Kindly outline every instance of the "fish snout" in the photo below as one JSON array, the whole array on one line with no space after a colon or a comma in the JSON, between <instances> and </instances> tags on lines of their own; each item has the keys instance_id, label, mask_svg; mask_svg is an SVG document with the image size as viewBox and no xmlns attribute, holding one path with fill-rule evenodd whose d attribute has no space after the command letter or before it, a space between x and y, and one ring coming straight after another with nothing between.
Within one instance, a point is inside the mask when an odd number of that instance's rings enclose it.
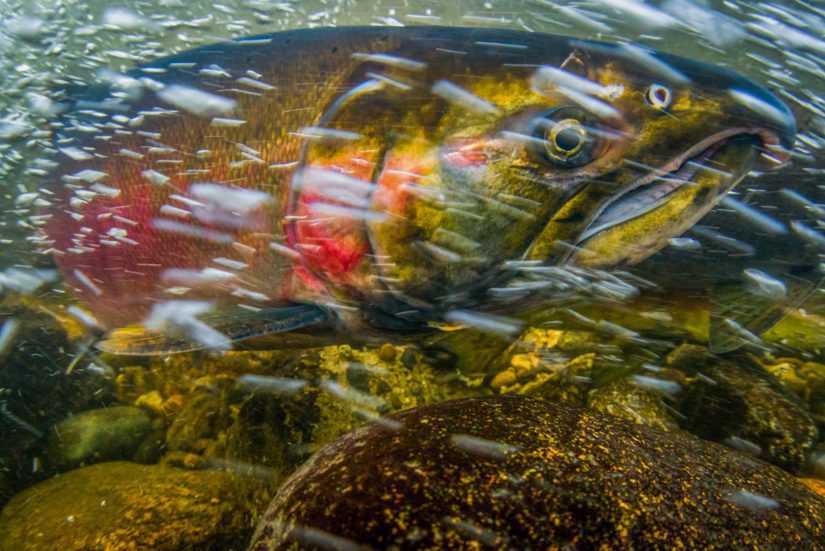
<instances>
[{"instance_id":1,"label":"fish snout","mask_svg":"<svg viewBox=\"0 0 825 551\"><path fill-rule=\"evenodd\" d=\"M731 126L742 128L744 133L750 134L760 142L756 145L761 151L760 158L768 168L782 165L788 162L796 139L796 119L785 103L770 90L743 76L733 73L730 79L723 79L718 83L726 88L719 91L726 100L723 104Z\"/></svg>"},{"instance_id":2,"label":"fish snout","mask_svg":"<svg viewBox=\"0 0 825 551\"><path fill-rule=\"evenodd\" d=\"M661 58L688 81L688 86L695 87L696 91L703 96L716 98L721 105L725 120L725 126L730 129L740 128L743 134L751 134L761 142L760 147L764 150L762 157L772 165L783 164L788 160L796 139L797 127L795 117L786 104L773 92L742 74L721 67L713 66L693 60L661 53Z\"/></svg>"},{"instance_id":3,"label":"fish snout","mask_svg":"<svg viewBox=\"0 0 825 551\"><path fill-rule=\"evenodd\" d=\"M753 129L753 133L760 139L762 151L760 157L769 166L779 166L787 163L796 140L796 119L786 104L773 93L760 85L741 77L740 81L727 91L732 101L727 108L731 118L744 128Z\"/></svg>"}]
</instances>

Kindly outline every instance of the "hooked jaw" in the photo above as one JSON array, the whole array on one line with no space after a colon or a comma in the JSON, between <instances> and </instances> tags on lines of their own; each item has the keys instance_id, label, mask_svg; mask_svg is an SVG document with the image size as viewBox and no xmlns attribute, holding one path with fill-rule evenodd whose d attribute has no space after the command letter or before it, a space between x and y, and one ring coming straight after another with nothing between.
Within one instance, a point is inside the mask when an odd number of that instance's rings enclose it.
<instances>
[{"instance_id":1,"label":"hooked jaw","mask_svg":"<svg viewBox=\"0 0 825 551\"><path fill-rule=\"evenodd\" d=\"M729 127L709 135L657 168L627 161L633 168L646 170L645 174L633 181L601 207L577 240L577 247L568 260L574 263L591 266L613 265L619 263L635 264L645 259L663 247L669 238L677 236L686 231L703 216L758 163L768 168L775 168L788 162L796 131L795 119L785 105L767 90L738 75L724 73L732 88L728 90L730 99L726 106Z\"/></svg>"},{"instance_id":2,"label":"hooked jaw","mask_svg":"<svg viewBox=\"0 0 825 551\"><path fill-rule=\"evenodd\" d=\"M782 148L772 146L779 144L776 135L763 129L749 128L735 128L719 132L701 141L658 168L638 166L650 170L645 175L637 179L603 207L577 241L583 243L598 233L649 212L670 199L671 194L683 186L691 184L699 171L713 172L725 183L720 183L716 195L720 195L732 188L748 171L751 163L744 163L742 167L728 167L714 159L718 153L725 150L727 144L747 142L758 151L763 149L762 156L769 155L771 160L780 164L788 160L788 152ZM627 162L632 166L638 163Z\"/></svg>"}]
</instances>

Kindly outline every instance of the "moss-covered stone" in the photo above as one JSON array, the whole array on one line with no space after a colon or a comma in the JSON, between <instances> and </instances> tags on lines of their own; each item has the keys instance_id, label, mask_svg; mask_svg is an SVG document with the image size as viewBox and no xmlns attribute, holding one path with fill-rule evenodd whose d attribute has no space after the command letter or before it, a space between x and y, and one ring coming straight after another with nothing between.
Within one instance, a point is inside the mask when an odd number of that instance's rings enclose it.
<instances>
[{"instance_id":1,"label":"moss-covered stone","mask_svg":"<svg viewBox=\"0 0 825 551\"><path fill-rule=\"evenodd\" d=\"M124 462L98 464L65 473L34 486L15 496L0 514L0 539L4 551L42 550L81 551L133 551L149 549L156 551L210 550L221 551L244 549L249 530L249 517L232 476L221 472L199 471L195 472Z\"/></svg>"},{"instance_id":2,"label":"moss-covered stone","mask_svg":"<svg viewBox=\"0 0 825 551\"><path fill-rule=\"evenodd\" d=\"M825 426L825 363L804 360L799 358L784 357L780 358L774 358L756 359L761 366L799 396L803 402L807 404L815 418L821 425Z\"/></svg>"},{"instance_id":3,"label":"moss-covered stone","mask_svg":"<svg viewBox=\"0 0 825 551\"><path fill-rule=\"evenodd\" d=\"M685 416L680 422L684 428L702 437L722 442L732 437L742 438L758 445L762 449L759 457L795 473L804 464L808 453L816 442L818 435L817 427L803 405L787 391L771 380L771 376L742 366L731 361L717 359L705 361L697 370L701 377L696 377L686 389L680 410Z\"/></svg>"},{"instance_id":4,"label":"moss-covered stone","mask_svg":"<svg viewBox=\"0 0 825 551\"><path fill-rule=\"evenodd\" d=\"M825 318L822 314L823 310L823 301L820 294L814 293L802 307L791 312L762 336L766 341L780 344L784 347L802 351L809 351L821 357L825 354L825 342L822 337L825 332Z\"/></svg>"},{"instance_id":5,"label":"moss-covered stone","mask_svg":"<svg viewBox=\"0 0 825 551\"><path fill-rule=\"evenodd\" d=\"M167 434L167 445L169 450L202 453L205 447L203 441L217 438L219 434L227 429L232 422L231 408L235 386L234 379L229 377L203 377L193 388L181 410L169 427Z\"/></svg>"},{"instance_id":6,"label":"moss-covered stone","mask_svg":"<svg viewBox=\"0 0 825 551\"><path fill-rule=\"evenodd\" d=\"M439 379L439 374L430 367L424 354L410 346L387 345L361 349L348 346L336 346L307 350L285 362L283 356L271 356L263 352L236 352L222 356L199 358L191 355L187 358L198 365L188 364L179 357L163 364L187 384L165 381L169 374L153 364L148 370L154 382L164 388L162 392L141 388L144 403L149 396L171 422L166 435L166 455L160 460L163 464L189 469L216 467L232 471L236 475L253 511L262 512L281 480L295 469L311 452L340 435L385 414L435 402L460 392L463 385ZM285 378L303 384L296 392L283 394L270 392L264 383L256 387L255 377ZM147 380L146 373L133 368L142 380ZM135 459L143 459L146 455L141 448ZM162 400L170 392L180 392Z\"/></svg>"},{"instance_id":7,"label":"moss-covered stone","mask_svg":"<svg viewBox=\"0 0 825 551\"><path fill-rule=\"evenodd\" d=\"M825 480L812 478L800 478L800 481L824 498L825 498Z\"/></svg>"},{"instance_id":8,"label":"moss-covered stone","mask_svg":"<svg viewBox=\"0 0 825 551\"><path fill-rule=\"evenodd\" d=\"M319 361L315 370L315 378L320 383L314 397L314 407L318 412L318 419L313 423L311 442L313 446L319 447L350 430L382 415L436 402L448 396L449 392L445 386L438 383L435 370L428 366L421 355L409 347L399 347L391 362L381 358L381 349L366 348L358 349L344 345L320 350Z\"/></svg>"},{"instance_id":9,"label":"moss-covered stone","mask_svg":"<svg viewBox=\"0 0 825 551\"><path fill-rule=\"evenodd\" d=\"M72 416L58 423L50 432L50 458L54 464L64 468L104 461L130 458L138 447L152 431L158 428L158 424L146 410L132 406L114 406L83 412Z\"/></svg>"},{"instance_id":10,"label":"moss-covered stone","mask_svg":"<svg viewBox=\"0 0 825 551\"><path fill-rule=\"evenodd\" d=\"M591 391L588 396L588 406L593 409L611 414L638 424L657 428L663 430L672 430L678 428L678 425L666 408L661 396L639 387L626 379L622 379Z\"/></svg>"},{"instance_id":11,"label":"moss-covered stone","mask_svg":"<svg viewBox=\"0 0 825 551\"><path fill-rule=\"evenodd\" d=\"M488 387L499 393L510 394L539 395L549 399L560 400L578 404L585 404L597 355L589 345L593 344L583 333L530 328L501 355L493 365L498 366L499 371L491 376Z\"/></svg>"},{"instance_id":12,"label":"moss-covered stone","mask_svg":"<svg viewBox=\"0 0 825 551\"><path fill-rule=\"evenodd\" d=\"M140 365L119 366L115 380L115 392L120 403L134 403L142 397L157 390L155 389L161 388L160 380L155 371Z\"/></svg>"},{"instance_id":13,"label":"moss-covered stone","mask_svg":"<svg viewBox=\"0 0 825 551\"><path fill-rule=\"evenodd\" d=\"M723 548L790 547L813 550L825 540L825 500L783 471L758 460L680 432L663 432L596 412L532 397L499 396L446 402L393 415L396 427L378 424L358 429L322 449L284 484L257 529L249 550L258 551L281 548L292 542L308 548L321 542L328 547L352 548L356 545L401 549L534 548Z\"/></svg>"},{"instance_id":14,"label":"moss-covered stone","mask_svg":"<svg viewBox=\"0 0 825 551\"><path fill-rule=\"evenodd\" d=\"M158 463L166 449L166 427L156 425L139 444L131 457L131 460L139 463L150 464Z\"/></svg>"}]
</instances>

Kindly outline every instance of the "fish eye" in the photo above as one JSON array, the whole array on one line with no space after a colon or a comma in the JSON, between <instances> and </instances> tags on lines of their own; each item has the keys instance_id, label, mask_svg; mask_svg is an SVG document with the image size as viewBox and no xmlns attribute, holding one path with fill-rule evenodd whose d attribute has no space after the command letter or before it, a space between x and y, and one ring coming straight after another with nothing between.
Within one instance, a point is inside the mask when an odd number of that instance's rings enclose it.
<instances>
[{"instance_id":1,"label":"fish eye","mask_svg":"<svg viewBox=\"0 0 825 551\"><path fill-rule=\"evenodd\" d=\"M587 143L587 131L577 119L565 119L555 124L550 131L547 142L548 153L567 157L574 155Z\"/></svg>"},{"instance_id":2,"label":"fish eye","mask_svg":"<svg viewBox=\"0 0 825 551\"><path fill-rule=\"evenodd\" d=\"M672 94L669 88L660 84L652 84L645 94L645 99L648 104L654 108L662 110L667 108L670 106L672 99Z\"/></svg>"},{"instance_id":3,"label":"fish eye","mask_svg":"<svg viewBox=\"0 0 825 551\"><path fill-rule=\"evenodd\" d=\"M556 109L546 113L536 121L533 135L537 140L535 146L537 155L545 161L564 168L576 168L586 165L594 159L597 148L597 133L588 123L589 115L581 108L570 106Z\"/></svg>"}]
</instances>

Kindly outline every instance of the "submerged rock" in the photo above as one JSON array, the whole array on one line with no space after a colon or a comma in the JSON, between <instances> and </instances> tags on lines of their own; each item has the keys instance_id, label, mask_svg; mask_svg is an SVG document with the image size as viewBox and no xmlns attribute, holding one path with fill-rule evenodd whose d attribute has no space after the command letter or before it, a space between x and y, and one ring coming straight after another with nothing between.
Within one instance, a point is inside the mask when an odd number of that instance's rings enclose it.
<instances>
[{"instance_id":1,"label":"submerged rock","mask_svg":"<svg viewBox=\"0 0 825 551\"><path fill-rule=\"evenodd\" d=\"M645 425L664 430L672 430L679 427L668 411L661 397L654 393L636 385L626 379L620 379L590 392L588 398L588 406L594 410L606 412L641 425Z\"/></svg>"},{"instance_id":2,"label":"submerged rock","mask_svg":"<svg viewBox=\"0 0 825 551\"><path fill-rule=\"evenodd\" d=\"M46 470L35 467L43 457L45 438L52 426L71 413L104 406L114 401L111 376L104 367L96 364L88 357L78 356L74 339L79 337L58 320L57 316L44 313L60 311L52 304L44 304L34 299L9 294L0 301L0 326L10 321L17 324L7 349L0 352L0 469L3 473L0 489L0 504L17 491L43 477ZM73 365L71 373L65 373Z\"/></svg>"},{"instance_id":3,"label":"submerged rock","mask_svg":"<svg viewBox=\"0 0 825 551\"><path fill-rule=\"evenodd\" d=\"M354 428L361 426L366 422L382 415L437 402L449 395L448 385L439 382L435 372L413 348L404 346L395 347L395 352L388 361L387 349L358 348L343 345L320 350L318 363L299 377L305 380L317 380L319 386L308 393L312 401L311 409L299 401L302 410L291 409L291 417L299 422L307 423L306 412L316 408L318 417L311 420L312 432L306 443L319 447Z\"/></svg>"},{"instance_id":4,"label":"submerged rock","mask_svg":"<svg viewBox=\"0 0 825 551\"><path fill-rule=\"evenodd\" d=\"M820 426L825 427L825 363L804 360L797 358L786 358L756 360L763 368L774 376L799 396L803 402L807 404L814 418Z\"/></svg>"},{"instance_id":5,"label":"submerged rock","mask_svg":"<svg viewBox=\"0 0 825 551\"><path fill-rule=\"evenodd\" d=\"M179 354L162 362L154 358L149 369L130 368L130 379L156 382L163 390L153 391L142 385L139 396L130 398L155 410L161 418L169 421L161 463L187 469L220 468L235 474L255 514L260 515L270 501L279 483L296 468L314 451L335 438L384 414L443 400L449 388L462 387L461 383L440 380L422 353L414 347L386 344L377 348L355 348L344 345L305 350L290 357L264 352L232 352L224 355L199 358L190 355L187 362ZM157 445L139 449L132 460L146 461L156 457ZM173 385L171 375L179 379Z\"/></svg>"},{"instance_id":6,"label":"submerged rock","mask_svg":"<svg viewBox=\"0 0 825 551\"><path fill-rule=\"evenodd\" d=\"M793 395L783 389L769 374L756 372L732 362L717 359L708 361L698 371L701 375L688 387L680 410L685 416L681 423L682 427L701 437L722 442L734 438L747 440L759 446L761 458L792 472L798 471L804 464L808 454L817 440L818 432L815 422Z\"/></svg>"},{"instance_id":7,"label":"submerged rock","mask_svg":"<svg viewBox=\"0 0 825 551\"><path fill-rule=\"evenodd\" d=\"M182 408L169 427L167 434L167 446L172 451L178 451L202 453L208 445L214 439L232 423L231 406L233 399L234 382L231 378L223 377L204 377L197 382Z\"/></svg>"},{"instance_id":8,"label":"submerged rock","mask_svg":"<svg viewBox=\"0 0 825 551\"><path fill-rule=\"evenodd\" d=\"M489 386L495 391L502 394L514 394L535 395L583 406L587 399L587 392L592 382L592 376L598 357L597 351L603 351L596 342L591 340L592 335L587 333L531 328L506 350L496 362L501 369L490 379Z\"/></svg>"},{"instance_id":9,"label":"submerged rock","mask_svg":"<svg viewBox=\"0 0 825 551\"><path fill-rule=\"evenodd\" d=\"M825 500L780 469L689 435L646 428L608 415L532 397L500 396L449 401L392 415L385 422L358 429L323 448L283 485L256 531L250 551L277 549L289 543L326 548L352 548L357 544L377 548L464 548L484 546L515 549L566 547L581 548L717 547L793 546L812 549L825 541Z\"/></svg>"},{"instance_id":10,"label":"submerged rock","mask_svg":"<svg viewBox=\"0 0 825 551\"><path fill-rule=\"evenodd\" d=\"M818 479L812 478L800 478L800 481L813 490L817 493L825 498L825 480Z\"/></svg>"},{"instance_id":11,"label":"submerged rock","mask_svg":"<svg viewBox=\"0 0 825 551\"><path fill-rule=\"evenodd\" d=\"M72 467L97 462L131 458L135 451L151 432L157 428L153 418L142 408L131 406L116 406L83 412L72 416L58 423L50 433L50 457L55 464L64 467Z\"/></svg>"},{"instance_id":12,"label":"submerged rock","mask_svg":"<svg viewBox=\"0 0 825 551\"><path fill-rule=\"evenodd\" d=\"M15 496L0 514L0 540L4 551L40 550L83 551L113 551L147 549L162 551L193 549L209 551L241 549L248 536L249 517L231 476L225 473L205 471L192 472L157 466L148 466L125 462L114 462L100 464L68 472L34 486Z\"/></svg>"}]
</instances>

